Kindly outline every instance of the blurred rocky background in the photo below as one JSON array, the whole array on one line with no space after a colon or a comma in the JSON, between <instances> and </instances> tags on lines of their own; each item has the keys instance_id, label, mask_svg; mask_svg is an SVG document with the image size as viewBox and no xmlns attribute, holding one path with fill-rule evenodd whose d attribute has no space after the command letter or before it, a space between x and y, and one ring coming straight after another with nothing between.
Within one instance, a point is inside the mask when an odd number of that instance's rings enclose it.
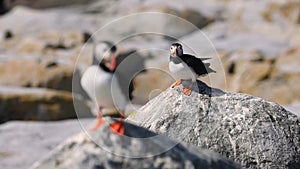
<instances>
[{"instance_id":1,"label":"blurred rocky background","mask_svg":"<svg viewBox=\"0 0 300 169\"><path fill-rule=\"evenodd\" d=\"M300 1L290 0L247 0L194 0L186 2L180 1L136 0L0 0L0 123L5 123L0 125L0 164L6 168L27 168L67 137L81 130L76 120L58 121L57 120L73 119L77 117L73 104L74 100L82 113L79 117L92 117L89 111L90 105L85 95L80 90L72 92L72 80L76 86L76 80L91 62L93 44L87 40L94 34L93 38L97 40L110 40L115 42L126 35L143 30L146 26L161 32L169 31L174 36L190 43L196 42L193 46L207 52L200 52L206 57L210 55L213 68L219 73L201 79L213 87L232 92L247 93L282 105L288 110L299 115L300 103ZM138 52L146 61L149 68L148 72L137 76L135 81L134 104L143 105L168 87L174 81L167 73L168 53L151 50ZM102 27L114 20L124 16L139 12L159 12L174 15L191 22L195 27L179 24L177 20L159 20L155 21L137 20L133 22L126 22L100 35L94 33ZM169 45L173 42L172 38L161 36L143 36L130 39L118 44L120 51L156 48L168 51ZM204 45L198 43L197 38L203 38L203 34L199 30L203 32L215 47L217 52L213 52ZM13 120L57 121L58 122L8 122ZM50 139L46 135L58 130L63 129ZM30 148L24 148L24 143L15 141L25 139L25 144L30 144ZM10 147L5 146L10 141Z\"/></svg>"}]
</instances>

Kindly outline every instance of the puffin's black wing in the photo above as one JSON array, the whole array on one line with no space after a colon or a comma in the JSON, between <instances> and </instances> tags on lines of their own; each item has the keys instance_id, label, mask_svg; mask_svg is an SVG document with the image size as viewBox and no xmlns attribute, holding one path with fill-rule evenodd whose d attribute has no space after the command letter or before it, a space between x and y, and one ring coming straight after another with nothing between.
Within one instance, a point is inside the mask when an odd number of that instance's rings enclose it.
<instances>
[{"instance_id":1,"label":"puffin's black wing","mask_svg":"<svg viewBox=\"0 0 300 169\"><path fill-rule=\"evenodd\" d=\"M118 54L117 59L117 66L121 64L122 62L123 61L129 56L135 53L137 51L133 49L133 50L128 51L123 53Z\"/></svg>"},{"instance_id":2,"label":"puffin's black wing","mask_svg":"<svg viewBox=\"0 0 300 169\"><path fill-rule=\"evenodd\" d=\"M145 58L144 58L137 53L136 50L131 50L129 51L124 53L120 53L117 57L117 68L115 73L117 73L119 79L118 79L122 90L126 97L132 100L133 96L134 84L135 77L140 73L145 72L146 69L145 64Z\"/></svg>"},{"instance_id":3,"label":"puffin's black wing","mask_svg":"<svg viewBox=\"0 0 300 169\"><path fill-rule=\"evenodd\" d=\"M182 60L183 61L199 76L208 74L209 72L206 67L206 66L202 61L201 59L196 57L192 55L186 54L182 54L184 55L179 56ZM209 69L211 70L210 67ZM208 65L209 67L209 64Z\"/></svg>"}]
</instances>

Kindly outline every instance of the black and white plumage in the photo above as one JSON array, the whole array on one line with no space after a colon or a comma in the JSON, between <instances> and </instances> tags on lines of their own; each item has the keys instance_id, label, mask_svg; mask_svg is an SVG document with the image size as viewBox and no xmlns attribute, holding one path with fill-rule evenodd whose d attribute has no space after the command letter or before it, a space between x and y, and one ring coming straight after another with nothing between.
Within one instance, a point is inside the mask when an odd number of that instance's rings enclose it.
<instances>
[{"instance_id":1,"label":"black and white plumage","mask_svg":"<svg viewBox=\"0 0 300 169\"><path fill-rule=\"evenodd\" d=\"M104 123L101 115L114 115L118 113L124 113L126 106L130 100L128 95L132 95L130 94L126 95L119 81L118 75L114 74L116 67L116 47L108 42L102 42L95 45L93 57L93 63L83 74L80 82L82 87L88 95L97 106L98 112L97 111L98 121L97 125L92 129L95 130ZM116 130L120 134L124 134L123 121L121 121L111 124L112 129ZM129 91L132 92L133 88Z\"/></svg>"},{"instance_id":2,"label":"black and white plumage","mask_svg":"<svg viewBox=\"0 0 300 169\"><path fill-rule=\"evenodd\" d=\"M82 76L81 80L81 84L84 90L86 91L90 98L98 104L98 106L103 108L103 110L107 109L111 109L115 107L121 111L125 111L126 104L130 99L126 98L125 92L121 86L119 81L119 77L117 75L113 75L117 65L113 61L116 57L116 47L109 42L104 41L99 43L95 44L93 55L93 64L86 70ZM119 99L112 100L115 96ZM114 102L118 102L116 106ZM111 95L113 94L116 96Z\"/></svg>"},{"instance_id":3,"label":"black and white plumage","mask_svg":"<svg viewBox=\"0 0 300 169\"><path fill-rule=\"evenodd\" d=\"M189 54L184 54L183 51L182 45L178 43L173 43L170 48L169 67L169 69L172 75L177 81L172 87L176 87L176 86L180 85L182 80L192 80L192 85L188 88L184 88L184 94L189 95L190 95L191 91L191 88L193 84L199 76L203 76L215 71L210 68L210 64L208 63L203 63L202 60L206 60L210 58L205 58L201 59Z\"/></svg>"},{"instance_id":4,"label":"black and white plumage","mask_svg":"<svg viewBox=\"0 0 300 169\"><path fill-rule=\"evenodd\" d=\"M81 85L84 90L88 95L97 105L97 112L94 111L98 118L98 123L93 129L98 128L103 122L101 115L116 115L116 113L124 113L127 105L133 98L133 92L134 88L133 84L135 76L140 72L144 72L145 66L145 59L138 55L137 55L135 50L130 50L130 51L119 54L116 46L112 42L106 41L99 42L94 42L95 44L93 52L93 63L84 73L81 78ZM116 130L122 135L122 125L120 120L119 124L113 126L112 128Z\"/></svg>"},{"instance_id":5,"label":"black and white plumage","mask_svg":"<svg viewBox=\"0 0 300 169\"><path fill-rule=\"evenodd\" d=\"M94 52L93 63L96 64L100 60L103 58L101 57L111 60L115 59L115 70L110 70L113 72L117 75L122 91L126 97L130 99L131 100L133 99L134 81L135 77L140 73L145 72L145 58L144 58L137 54L136 50L132 49L125 52L120 52L118 51L116 46L112 43L108 41L101 41L96 44Z\"/></svg>"},{"instance_id":6,"label":"black and white plumage","mask_svg":"<svg viewBox=\"0 0 300 169\"><path fill-rule=\"evenodd\" d=\"M114 75L113 73L108 71L110 69L106 68L102 69L100 65L105 66L102 64L98 65L100 66L94 65L90 66L84 73L81 79L81 83L82 87L86 92L88 95L101 110L104 115L108 115L112 113L117 113L111 111L116 111L118 110L124 113L128 100L123 93L120 86L117 78L113 79Z\"/></svg>"}]
</instances>

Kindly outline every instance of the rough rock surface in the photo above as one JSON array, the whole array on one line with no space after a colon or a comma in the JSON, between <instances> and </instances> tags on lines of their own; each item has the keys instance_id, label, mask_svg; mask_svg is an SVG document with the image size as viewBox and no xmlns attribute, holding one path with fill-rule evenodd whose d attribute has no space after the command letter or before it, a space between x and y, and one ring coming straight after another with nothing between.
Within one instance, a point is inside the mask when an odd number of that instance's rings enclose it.
<instances>
[{"instance_id":1,"label":"rough rock surface","mask_svg":"<svg viewBox=\"0 0 300 169\"><path fill-rule=\"evenodd\" d=\"M77 118L74 108L72 94L69 92L65 92L46 89L40 88L26 88L14 87L0 86L0 123L10 120L60 120L70 118ZM82 112L87 113L84 115L79 115L82 117L91 117L91 114L86 104L78 100L77 101L78 107L80 107Z\"/></svg>"},{"instance_id":2,"label":"rough rock surface","mask_svg":"<svg viewBox=\"0 0 300 169\"><path fill-rule=\"evenodd\" d=\"M282 107L277 104L258 98L249 95L236 93L226 93L217 89L210 88L202 82L198 81L199 92L194 91L189 97L184 95L182 91L182 85L174 89L170 88L149 102L136 113L129 116L129 120L139 125L147 128L158 133L165 133L172 138L215 151L241 164L243 167L252 169L257 168L298 168L300 164L300 121L297 116L287 111ZM194 86L194 90L198 89Z\"/></svg>"},{"instance_id":3,"label":"rough rock surface","mask_svg":"<svg viewBox=\"0 0 300 169\"><path fill-rule=\"evenodd\" d=\"M181 168L206 168L215 169L220 168L224 169L226 168L230 169L239 168L237 165L224 159L217 154L196 148L188 148L180 144L177 144L170 140L165 136L153 138L153 136L157 135L143 128L127 123L125 123L125 134L131 137L121 137L111 132L107 125L103 125L97 132L85 133L81 133L69 139L56 148L56 150L47 158L35 164L30 168L35 169L50 169L55 168L59 169L68 168L79 169L84 168L88 169L101 168ZM140 153L147 156L143 158L129 158L132 157L138 157ZM155 151L163 151L157 155L150 154ZM175 145L172 149L168 146ZM150 139L145 139L145 137L150 137ZM97 141L92 141L92 139Z\"/></svg>"},{"instance_id":4,"label":"rough rock surface","mask_svg":"<svg viewBox=\"0 0 300 169\"><path fill-rule=\"evenodd\" d=\"M70 136L82 131L82 129L77 119L75 120L67 120L55 122L32 122L11 121L0 125L0 163L1 169L26 169L32 165L36 161L47 156L50 150L51 151L58 145ZM81 119L80 122L84 125L90 124L94 119Z\"/></svg>"}]
</instances>

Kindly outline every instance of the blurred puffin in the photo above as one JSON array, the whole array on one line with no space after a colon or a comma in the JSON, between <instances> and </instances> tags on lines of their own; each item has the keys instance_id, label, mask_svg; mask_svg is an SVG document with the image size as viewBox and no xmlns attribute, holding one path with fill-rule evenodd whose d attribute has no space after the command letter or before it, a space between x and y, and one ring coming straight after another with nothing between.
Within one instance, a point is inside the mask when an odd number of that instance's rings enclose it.
<instances>
[{"instance_id":1,"label":"blurred puffin","mask_svg":"<svg viewBox=\"0 0 300 169\"><path fill-rule=\"evenodd\" d=\"M121 114L120 120L114 122L109 125L112 131L123 135L124 133L123 114L125 110L127 104L132 98L133 85L131 81L128 90L128 84L126 88L121 86L118 75L114 74L116 70L117 66L117 48L111 42L105 41L96 43L94 48L93 55L93 65L89 67L83 74L80 82L82 87L88 95L99 107L97 114L98 123L90 130L95 130L99 128L104 122L102 115L112 115L110 111L114 110L116 115L116 111Z\"/></svg>"},{"instance_id":2,"label":"blurred puffin","mask_svg":"<svg viewBox=\"0 0 300 169\"><path fill-rule=\"evenodd\" d=\"M181 84L183 79L184 80L192 80L192 81L189 87L184 87L183 89L183 93L188 96L191 94L191 90L198 77L201 76L207 75L208 73L215 72L215 71L208 67L211 65L208 63L203 63L202 60L206 60L210 58L205 58L201 59L196 57L192 55L186 54L183 53L183 48L181 44L177 43L173 43L170 48L169 67L170 72L177 81L172 85L172 89L173 88Z\"/></svg>"}]
</instances>

